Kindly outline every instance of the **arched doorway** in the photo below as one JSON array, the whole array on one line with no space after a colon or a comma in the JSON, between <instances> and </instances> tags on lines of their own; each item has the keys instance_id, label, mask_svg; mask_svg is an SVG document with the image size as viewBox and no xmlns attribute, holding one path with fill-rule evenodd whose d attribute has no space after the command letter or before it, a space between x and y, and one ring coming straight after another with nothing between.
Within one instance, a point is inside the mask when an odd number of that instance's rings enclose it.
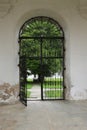
<instances>
[{"instance_id":1,"label":"arched doorway","mask_svg":"<svg viewBox=\"0 0 87 130\"><path fill-rule=\"evenodd\" d=\"M42 16L40 16L32 18L24 23L20 30L19 37L19 57L20 65L19 63L20 73L20 99L26 106L27 104L27 100L31 98L31 88L35 85L33 84L38 84L38 87L40 87L41 93L40 99L43 100L56 100L65 99L64 88L64 64L65 51L64 46L64 33L62 27L56 21L51 18ZM34 77L31 79L32 75ZM30 88L30 92L29 90Z\"/></svg>"}]
</instances>

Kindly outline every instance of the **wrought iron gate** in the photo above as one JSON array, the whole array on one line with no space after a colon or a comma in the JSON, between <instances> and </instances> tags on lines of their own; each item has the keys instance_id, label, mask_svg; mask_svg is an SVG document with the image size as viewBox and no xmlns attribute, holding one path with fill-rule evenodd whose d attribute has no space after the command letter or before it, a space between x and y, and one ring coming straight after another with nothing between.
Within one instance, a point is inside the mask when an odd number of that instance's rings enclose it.
<instances>
[{"instance_id":1,"label":"wrought iron gate","mask_svg":"<svg viewBox=\"0 0 87 130\"><path fill-rule=\"evenodd\" d=\"M42 35L38 36L24 36L20 35L19 39L20 43L20 49L19 53L20 57L20 98L22 102L26 105L27 105L27 75L29 74L28 71L31 71L34 75L37 74L38 74L38 79L41 85L41 99L44 100L52 100L56 99L58 100L63 99L65 98L64 89L65 91L64 82L64 71L65 67L64 62L65 51L64 46L64 35L61 29L60 27L60 32L59 36L46 36ZM31 19L30 23L32 21ZM41 20L42 22L42 17ZM35 22L35 19L34 20ZM52 22L52 19L51 20Z\"/></svg>"},{"instance_id":2,"label":"wrought iron gate","mask_svg":"<svg viewBox=\"0 0 87 130\"><path fill-rule=\"evenodd\" d=\"M42 75L42 81L41 85L42 83L41 89L42 87L42 99L51 99L49 100L54 99L64 99L64 39L60 37L49 37L47 38L42 38L42 73L41 71ZM43 47L48 48L45 52L45 54L43 49L43 48L45 48ZM43 78L44 76L44 80Z\"/></svg>"},{"instance_id":3,"label":"wrought iron gate","mask_svg":"<svg viewBox=\"0 0 87 130\"><path fill-rule=\"evenodd\" d=\"M25 55L22 55L21 47L19 52L19 67L20 69L19 69L19 77L20 79L19 80L20 81L20 94L19 95L20 95L20 100L25 106L27 106L27 68L26 68L26 56ZM20 40L20 45L21 45L21 40ZM21 54L21 55L20 54Z\"/></svg>"}]
</instances>

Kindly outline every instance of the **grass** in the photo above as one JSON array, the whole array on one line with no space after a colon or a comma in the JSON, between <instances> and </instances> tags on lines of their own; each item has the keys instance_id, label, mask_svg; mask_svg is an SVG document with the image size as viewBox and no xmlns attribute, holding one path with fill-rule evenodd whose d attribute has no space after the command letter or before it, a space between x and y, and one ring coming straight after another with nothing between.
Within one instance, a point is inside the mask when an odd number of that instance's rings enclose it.
<instances>
[{"instance_id":1,"label":"grass","mask_svg":"<svg viewBox=\"0 0 87 130\"><path fill-rule=\"evenodd\" d=\"M53 78L45 78L44 85L43 83L43 88L47 88L52 89L54 88L59 89L63 88L63 84L62 86L63 82L63 78L55 78L57 79Z\"/></svg>"},{"instance_id":2,"label":"grass","mask_svg":"<svg viewBox=\"0 0 87 130\"><path fill-rule=\"evenodd\" d=\"M29 98L31 93L30 91L27 91L27 98Z\"/></svg>"},{"instance_id":3,"label":"grass","mask_svg":"<svg viewBox=\"0 0 87 130\"><path fill-rule=\"evenodd\" d=\"M62 81L60 82L61 81L56 81L56 83L53 81L45 81L43 84L43 88L47 89L45 88L54 89L52 88L57 89L62 89L63 88ZM28 82L27 85L27 89L31 89L33 85L33 82Z\"/></svg>"},{"instance_id":4,"label":"grass","mask_svg":"<svg viewBox=\"0 0 87 130\"><path fill-rule=\"evenodd\" d=\"M31 89L33 85L34 84L30 82L30 84L28 81L27 85L27 89Z\"/></svg>"},{"instance_id":5,"label":"grass","mask_svg":"<svg viewBox=\"0 0 87 130\"><path fill-rule=\"evenodd\" d=\"M47 88L51 89L54 88L59 89L63 88L63 84L62 86L63 82L63 81L58 80L56 81L45 81L43 85L43 88Z\"/></svg>"},{"instance_id":6,"label":"grass","mask_svg":"<svg viewBox=\"0 0 87 130\"><path fill-rule=\"evenodd\" d=\"M31 83L28 82L27 84L27 98L29 98L31 93L32 92L28 91L28 89L31 89L32 87L32 83L30 82Z\"/></svg>"},{"instance_id":7,"label":"grass","mask_svg":"<svg viewBox=\"0 0 87 130\"><path fill-rule=\"evenodd\" d=\"M57 91L53 90L47 90L49 91L45 91L45 96L47 97L51 97L54 98L52 97L56 98L54 97L58 98L56 97L60 98L63 97L63 90L55 90Z\"/></svg>"},{"instance_id":8,"label":"grass","mask_svg":"<svg viewBox=\"0 0 87 130\"><path fill-rule=\"evenodd\" d=\"M33 82L33 79L28 79L27 77L27 81L32 82Z\"/></svg>"},{"instance_id":9,"label":"grass","mask_svg":"<svg viewBox=\"0 0 87 130\"><path fill-rule=\"evenodd\" d=\"M62 79L64 78L45 78L45 81L59 81L59 82L64 80Z\"/></svg>"},{"instance_id":10,"label":"grass","mask_svg":"<svg viewBox=\"0 0 87 130\"><path fill-rule=\"evenodd\" d=\"M63 87L63 84L62 86L63 81L62 77L61 79L57 78L58 79L50 78L51 79L46 78L43 85L43 88L47 89L51 89L49 90L45 90L45 96L49 98L56 98L54 97L59 98L63 97L63 89L62 91ZM32 81L28 80L27 85L27 89L31 89L33 85L33 81L31 80ZM29 98L31 94L31 92L29 91L27 91L27 98ZM61 89L59 90L51 90L53 89Z\"/></svg>"},{"instance_id":11,"label":"grass","mask_svg":"<svg viewBox=\"0 0 87 130\"><path fill-rule=\"evenodd\" d=\"M61 85L43 85L43 88L48 89L46 88L53 89L62 89L64 87Z\"/></svg>"}]
</instances>

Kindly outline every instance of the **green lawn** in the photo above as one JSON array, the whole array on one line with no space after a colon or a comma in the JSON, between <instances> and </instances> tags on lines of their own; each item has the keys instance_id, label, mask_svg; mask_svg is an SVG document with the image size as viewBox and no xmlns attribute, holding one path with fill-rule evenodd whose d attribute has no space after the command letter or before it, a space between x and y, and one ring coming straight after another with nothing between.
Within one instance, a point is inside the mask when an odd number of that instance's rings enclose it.
<instances>
[{"instance_id":1,"label":"green lawn","mask_svg":"<svg viewBox=\"0 0 87 130\"><path fill-rule=\"evenodd\" d=\"M62 83L61 84L57 81L56 83L52 81L51 82L47 81L43 83L43 88L47 89L45 88L54 89L52 88L56 89L60 89L64 87L61 85ZM28 82L27 85L27 89L31 89L33 85L33 82Z\"/></svg>"},{"instance_id":2,"label":"green lawn","mask_svg":"<svg viewBox=\"0 0 87 130\"><path fill-rule=\"evenodd\" d=\"M27 81L32 82L33 82L33 79L27 79Z\"/></svg>"},{"instance_id":3,"label":"green lawn","mask_svg":"<svg viewBox=\"0 0 87 130\"><path fill-rule=\"evenodd\" d=\"M43 88L48 89L46 88L53 89L53 88L56 89L62 89L64 87L61 85L43 85Z\"/></svg>"},{"instance_id":4,"label":"green lawn","mask_svg":"<svg viewBox=\"0 0 87 130\"><path fill-rule=\"evenodd\" d=\"M63 78L45 78L45 81L63 81Z\"/></svg>"},{"instance_id":5,"label":"green lawn","mask_svg":"<svg viewBox=\"0 0 87 130\"><path fill-rule=\"evenodd\" d=\"M27 83L27 89L31 89L32 87L32 83ZM31 93L31 92L27 90L27 98L29 98Z\"/></svg>"},{"instance_id":6,"label":"green lawn","mask_svg":"<svg viewBox=\"0 0 87 130\"><path fill-rule=\"evenodd\" d=\"M30 91L27 91L27 98L29 98L31 93Z\"/></svg>"},{"instance_id":7,"label":"green lawn","mask_svg":"<svg viewBox=\"0 0 87 130\"><path fill-rule=\"evenodd\" d=\"M31 89L33 85L34 84L30 82L30 84L28 81L27 85L27 89Z\"/></svg>"},{"instance_id":8,"label":"green lawn","mask_svg":"<svg viewBox=\"0 0 87 130\"><path fill-rule=\"evenodd\" d=\"M45 91L45 96L48 97L53 97L51 98L55 97L53 98L58 97L60 98L63 97L63 90L55 90L57 91L53 90L47 90L49 91Z\"/></svg>"},{"instance_id":9,"label":"green lawn","mask_svg":"<svg viewBox=\"0 0 87 130\"><path fill-rule=\"evenodd\" d=\"M43 86L43 88L47 88L52 89L54 88L59 89L63 88L63 84L62 86L63 82L63 78L59 79L61 78L55 78L57 79L53 78L45 78Z\"/></svg>"},{"instance_id":10,"label":"green lawn","mask_svg":"<svg viewBox=\"0 0 87 130\"><path fill-rule=\"evenodd\" d=\"M64 81L45 81L43 84L43 88L51 88L49 89L54 88L59 89L63 88L63 84L62 86L63 82Z\"/></svg>"},{"instance_id":11,"label":"green lawn","mask_svg":"<svg viewBox=\"0 0 87 130\"><path fill-rule=\"evenodd\" d=\"M58 98L62 98L63 96L63 86L62 83L63 85L63 81L61 78L61 81L58 77L55 82L55 79L51 78L52 79L48 79L46 78L43 84L43 88L46 89L51 89L49 90L45 90L45 96L49 98L56 98L54 97ZM31 89L33 85L33 81L28 81L27 84L27 89ZM27 91L27 98L29 98L31 93L30 91ZM61 89L59 90L50 90L52 89Z\"/></svg>"}]
</instances>

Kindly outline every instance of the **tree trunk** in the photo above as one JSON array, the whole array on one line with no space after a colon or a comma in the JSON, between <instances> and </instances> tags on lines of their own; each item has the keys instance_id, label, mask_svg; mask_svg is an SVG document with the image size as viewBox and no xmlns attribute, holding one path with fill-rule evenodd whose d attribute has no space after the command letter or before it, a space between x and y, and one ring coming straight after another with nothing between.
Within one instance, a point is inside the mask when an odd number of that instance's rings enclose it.
<instances>
[{"instance_id":1,"label":"tree trunk","mask_svg":"<svg viewBox=\"0 0 87 130\"><path fill-rule=\"evenodd\" d=\"M38 82L43 82L44 80L44 76L39 74L38 75Z\"/></svg>"}]
</instances>

